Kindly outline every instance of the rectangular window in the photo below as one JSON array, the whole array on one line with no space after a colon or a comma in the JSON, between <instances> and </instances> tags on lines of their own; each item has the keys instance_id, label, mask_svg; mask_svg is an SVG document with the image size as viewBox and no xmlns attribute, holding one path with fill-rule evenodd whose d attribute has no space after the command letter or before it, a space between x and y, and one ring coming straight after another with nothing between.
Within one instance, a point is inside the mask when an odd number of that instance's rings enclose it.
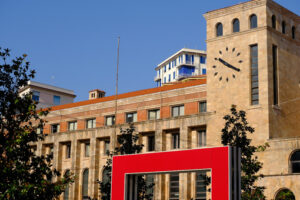
<instances>
[{"instance_id":1,"label":"rectangular window","mask_svg":"<svg viewBox=\"0 0 300 200\"><path fill-rule=\"evenodd\" d=\"M164 72L166 72L166 66L164 66Z\"/></svg>"},{"instance_id":2,"label":"rectangular window","mask_svg":"<svg viewBox=\"0 0 300 200\"><path fill-rule=\"evenodd\" d=\"M252 45L251 47L250 45L251 55L250 53L251 59L251 105L258 105L259 103L259 83L258 74L259 76L258 69L258 46L256 45Z\"/></svg>"},{"instance_id":3,"label":"rectangular window","mask_svg":"<svg viewBox=\"0 0 300 200\"><path fill-rule=\"evenodd\" d=\"M171 80L171 74L169 74L169 77L168 82L172 81Z\"/></svg>"},{"instance_id":4,"label":"rectangular window","mask_svg":"<svg viewBox=\"0 0 300 200\"><path fill-rule=\"evenodd\" d=\"M148 151L155 151L155 136L153 135L151 135L147 137L148 139Z\"/></svg>"},{"instance_id":5,"label":"rectangular window","mask_svg":"<svg viewBox=\"0 0 300 200\"><path fill-rule=\"evenodd\" d=\"M77 130L77 121L72 121L74 122L69 122L68 127L69 131L73 131Z\"/></svg>"},{"instance_id":6,"label":"rectangular window","mask_svg":"<svg viewBox=\"0 0 300 200\"><path fill-rule=\"evenodd\" d=\"M184 115L184 105L179 105L181 106L173 106L172 109L172 115L173 117L180 116Z\"/></svg>"},{"instance_id":7,"label":"rectangular window","mask_svg":"<svg viewBox=\"0 0 300 200\"><path fill-rule=\"evenodd\" d=\"M173 133L172 136L172 149L179 149L180 147L180 137L179 133Z\"/></svg>"},{"instance_id":8,"label":"rectangular window","mask_svg":"<svg viewBox=\"0 0 300 200\"><path fill-rule=\"evenodd\" d=\"M39 134L43 134L43 128L37 128L36 133Z\"/></svg>"},{"instance_id":9,"label":"rectangular window","mask_svg":"<svg viewBox=\"0 0 300 200\"><path fill-rule=\"evenodd\" d=\"M48 146L49 148L49 155L55 156L54 155L54 145L50 145Z\"/></svg>"},{"instance_id":10,"label":"rectangular window","mask_svg":"<svg viewBox=\"0 0 300 200\"><path fill-rule=\"evenodd\" d=\"M154 185L154 175L152 175L148 174L147 176L146 174L146 184L147 186L152 185ZM147 196L151 196L154 197L154 187L150 187L146 189L146 194Z\"/></svg>"},{"instance_id":11,"label":"rectangular window","mask_svg":"<svg viewBox=\"0 0 300 200\"><path fill-rule=\"evenodd\" d=\"M96 119L94 118L92 119L90 119L86 120L86 127L87 129L96 128Z\"/></svg>"},{"instance_id":12,"label":"rectangular window","mask_svg":"<svg viewBox=\"0 0 300 200\"><path fill-rule=\"evenodd\" d=\"M154 109L156 110L149 110L148 113L148 118L149 120L160 119L160 110L158 109Z\"/></svg>"},{"instance_id":13,"label":"rectangular window","mask_svg":"<svg viewBox=\"0 0 300 200\"><path fill-rule=\"evenodd\" d=\"M205 129L203 130L198 130L197 133L197 141L198 147L202 147L206 146L206 131Z\"/></svg>"},{"instance_id":14,"label":"rectangular window","mask_svg":"<svg viewBox=\"0 0 300 200\"><path fill-rule=\"evenodd\" d=\"M71 157L71 143L67 143L69 144L66 144L66 159L72 158Z\"/></svg>"},{"instance_id":15,"label":"rectangular window","mask_svg":"<svg viewBox=\"0 0 300 200\"><path fill-rule=\"evenodd\" d=\"M164 83L166 83L166 77L164 77Z\"/></svg>"},{"instance_id":16,"label":"rectangular window","mask_svg":"<svg viewBox=\"0 0 300 200\"><path fill-rule=\"evenodd\" d=\"M207 194L206 196L207 191L207 187L205 183L205 179L207 175L206 176L206 171L198 171L200 172L196 172L196 182L195 186L196 196L195 200L206 200L207 198Z\"/></svg>"},{"instance_id":17,"label":"rectangular window","mask_svg":"<svg viewBox=\"0 0 300 200\"><path fill-rule=\"evenodd\" d=\"M109 155L110 153L110 141L109 140L105 140L104 143L104 153L105 155Z\"/></svg>"},{"instance_id":18,"label":"rectangular window","mask_svg":"<svg viewBox=\"0 0 300 200\"><path fill-rule=\"evenodd\" d=\"M206 57L202 56L200 56L200 62L201 64L205 64L206 62Z\"/></svg>"},{"instance_id":19,"label":"rectangular window","mask_svg":"<svg viewBox=\"0 0 300 200\"><path fill-rule=\"evenodd\" d=\"M60 132L60 125L58 124L54 124L52 125L51 126L51 133L56 133Z\"/></svg>"},{"instance_id":20,"label":"rectangular window","mask_svg":"<svg viewBox=\"0 0 300 200\"><path fill-rule=\"evenodd\" d=\"M274 102L273 100L274 105L278 105L278 76L277 69L278 71L277 66L277 46L273 45L272 49L273 61L273 94Z\"/></svg>"},{"instance_id":21,"label":"rectangular window","mask_svg":"<svg viewBox=\"0 0 300 200\"><path fill-rule=\"evenodd\" d=\"M60 105L60 99L61 101L60 96L58 96L54 95L53 98L53 104L56 105Z\"/></svg>"},{"instance_id":22,"label":"rectangular window","mask_svg":"<svg viewBox=\"0 0 300 200\"><path fill-rule=\"evenodd\" d=\"M199 109L200 113L204 113L207 112L207 102L205 101L203 101L199 103Z\"/></svg>"},{"instance_id":23,"label":"rectangular window","mask_svg":"<svg viewBox=\"0 0 300 200\"><path fill-rule=\"evenodd\" d=\"M90 153L90 144L91 143L87 142L83 145L85 145L85 157L89 157Z\"/></svg>"},{"instance_id":24,"label":"rectangular window","mask_svg":"<svg viewBox=\"0 0 300 200\"><path fill-rule=\"evenodd\" d=\"M33 91L32 96L32 100L36 102L39 102L40 92L36 91Z\"/></svg>"},{"instance_id":25,"label":"rectangular window","mask_svg":"<svg viewBox=\"0 0 300 200\"><path fill-rule=\"evenodd\" d=\"M169 71L171 68L171 62L169 62L168 67Z\"/></svg>"},{"instance_id":26,"label":"rectangular window","mask_svg":"<svg viewBox=\"0 0 300 200\"><path fill-rule=\"evenodd\" d=\"M176 76L176 72L173 72L173 78L175 81Z\"/></svg>"},{"instance_id":27,"label":"rectangular window","mask_svg":"<svg viewBox=\"0 0 300 200\"><path fill-rule=\"evenodd\" d=\"M115 116L113 115L111 116L106 116L106 125L109 126L116 124L115 123Z\"/></svg>"},{"instance_id":28,"label":"rectangular window","mask_svg":"<svg viewBox=\"0 0 300 200\"><path fill-rule=\"evenodd\" d=\"M206 75L206 68L202 68L202 75Z\"/></svg>"},{"instance_id":29,"label":"rectangular window","mask_svg":"<svg viewBox=\"0 0 300 200\"><path fill-rule=\"evenodd\" d=\"M172 173L171 175L170 173L169 188L169 200L179 200L179 173Z\"/></svg>"},{"instance_id":30,"label":"rectangular window","mask_svg":"<svg viewBox=\"0 0 300 200\"><path fill-rule=\"evenodd\" d=\"M131 112L133 113L126 113L126 122L128 123L137 122L137 113L135 112Z\"/></svg>"}]
</instances>

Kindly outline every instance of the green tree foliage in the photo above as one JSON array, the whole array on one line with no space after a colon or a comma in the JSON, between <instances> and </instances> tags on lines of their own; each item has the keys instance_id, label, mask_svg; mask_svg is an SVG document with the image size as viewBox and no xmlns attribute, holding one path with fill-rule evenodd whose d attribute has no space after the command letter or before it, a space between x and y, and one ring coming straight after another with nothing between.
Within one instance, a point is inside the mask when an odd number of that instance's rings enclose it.
<instances>
[{"instance_id":1,"label":"green tree foliage","mask_svg":"<svg viewBox=\"0 0 300 200\"><path fill-rule=\"evenodd\" d=\"M30 93L20 97L18 94L19 89L26 86L29 80L35 77L35 71L29 69L30 63L25 61L26 55L21 56L14 59L10 60L10 49L0 49L0 132L0 199L36 200L41 199L53 199L59 196L64 190L68 183L72 181L69 176L60 179L56 182L49 181L56 176L60 176L59 172L51 167L52 156L36 156L31 146L33 143L43 139L43 135L36 130L42 128L44 123L41 117L47 114L47 111L36 112L36 102L33 102Z\"/></svg>"},{"instance_id":2,"label":"green tree foliage","mask_svg":"<svg viewBox=\"0 0 300 200\"><path fill-rule=\"evenodd\" d=\"M135 129L132 124L130 127L124 130L125 129L120 129L120 136L118 136L117 140L119 144L119 147L116 147L114 151L110 153L109 158L108 158L106 163L103 168L104 174L107 174L106 175L102 181L98 181L99 185L99 189L101 194L101 199L104 200L110 200L111 192L111 180L112 162L112 158L115 154L116 155L135 154L140 153L144 145L137 144L139 137L138 135L133 133ZM138 181L137 179L138 185L138 200L151 200L154 194L150 194L146 191L153 188L154 184L147 184L144 176L138 176Z\"/></svg>"},{"instance_id":3,"label":"green tree foliage","mask_svg":"<svg viewBox=\"0 0 300 200\"><path fill-rule=\"evenodd\" d=\"M241 149L241 167L242 175L241 179L242 199L245 200L262 200L266 198L264 194L264 187L257 186L255 184L258 179L263 177L259 172L262 167L262 163L258 161L258 157L254 153L264 151L268 146L267 142L264 146L255 146L251 145L251 139L249 139L249 135L253 134L255 130L248 123L246 117L246 112L241 110L242 111L237 111L236 106L233 105L231 109L231 113L223 117L226 122L225 126L222 130L222 145L228 145L237 147Z\"/></svg>"},{"instance_id":4,"label":"green tree foliage","mask_svg":"<svg viewBox=\"0 0 300 200\"><path fill-rule=\"evenodd\" d=\"M276 196L276 199L274 200L295 200L295 196L294 195L291 191L287 189L285 189L281 190Z\"/></svg>"}]
</instances>

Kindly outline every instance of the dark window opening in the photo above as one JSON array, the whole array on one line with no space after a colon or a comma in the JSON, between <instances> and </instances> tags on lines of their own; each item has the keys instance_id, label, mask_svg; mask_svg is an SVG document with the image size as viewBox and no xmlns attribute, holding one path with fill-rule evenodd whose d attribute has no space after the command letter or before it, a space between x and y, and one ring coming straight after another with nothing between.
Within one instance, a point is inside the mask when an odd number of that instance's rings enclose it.
<instances>
[{"instance_id":1,"label":"dark window opening","mask_svg":"<svg viewBox=\"0 0 300 200\"><path fill-rule=\"evenodd\" d=\"M239 32L240 30L240 24L239 19L234 19L233 22L233 32Z\"/></svg>"},{"instance_id":2,"label":"dark window opening","mask_svg":"<svg viewBox=\"0 0 300 200\"><path fill-rule=\"evenodd\" d=\"M292 173L300 173L300 150L297 151L292 154L290 162L291 162L291 167Z\"/></svg>"},{"instance_id":3,"label":"dark window opening","mask_svg":"<svg viewBox=\"0 0 300 200\"><path fill-rule=\"evenodd\" d=\"M222 36L223 36L223 27L222 23L218 23L216 26L216 35L217 37Z\"/></svg>"},{"instance_id":4,"label":"dark window opening","mask_svg":"<svg viewBox=\"0 0 300 200\"><path fill-rule=\"evenodd\" d=\"M180 137L179 133L175 133L173 134L172 135L172 149L179 149L180 147Z\"/></svg>"},{"instance_id":5,"label":"dark window opening","mask_svg":"<svg viewBox=\"0 0 300 200\"><path fill-rule=\"evenodd\" d=\"M286 34L286 24L284 20L282 23L282 33L285 34Z\"/></svg>"},{"instance_id":6,"label":"dark window opening","mask_svg":"<svg viewBox=\"0 0 300 200\"><path fill-rule=\"evenodd\" d=\"M279 100L278 95L278 75L277 70L278 72L277 65L277 46L273 45L272 49L273 63L273 97L274 95L273 99L273 103L274 105L278 105L278 98Z\"/></svg>"},{"instance_id":7,"label":"dark window opening","mask_svg":"<svg viewBox=\"0 0 300 200\"><path fill-rule=\"evenodd\" d=\"M148 151L155 151L155 136L154 135L150 135L149 137L148 135Z\"/></svg>"},{"instance_id":8,"label":"dark window opening","mask_svg":"<svg viewBox=\"0 0 300 200\"><path fill-rule=\"evenodd\" d=\"M254 14L250 16L250 29L257 28L258 24L257 20L257 16Z\"/></svg>"},{"instance_id":9,"label":"dark window opening","mask_svg":"<svg viewBox=\"0 0 300 200\"><path fill-rule=\"evenodd\" d=\"M276 29L276 16L274 14L272 17L272 28Z\"/></svg>"},{"instance_id":10,"label":"dark window opening","mask_svg":"<svg viewBox=\"0 0 300 200\"><path fill-rule=\"evenodd\" d=\"M169 187L169 200L179 200L179 173L172 173L174 174L170 174Z\"/></svg>"},{"instance_id":11,"label":"dark window opening","mask_svg":"<svg viewBox=\"0 0 300 200\"><path fill-rule=\"evenodd\" d=\"M295 39L296 39L296 29L294 25L292 28L292 38Z\"/></svg>"},{"instance_id":12,"label":"dark window opening","mask_svg":"<svg viewBox=\"0 0 300 200\"><path fill-rule=\"evenodd\" d=\"M252 45L251 47L250 45L251 53L251 105L258 105L259 103L259 81L258 74L258 46L256 45Z\"/></svg>"},{"instance_id":13,"label":"dark window opening","mask_svg":"<svg viewBox=\"0 0 300 200\"><path fill-rule=\"evenodd\" d=\"M204 113L207 112L207 102L205 101L201 102L199 104L200 110L199 108L200 112L200 113Z\"/></svg>"}]
</instances>

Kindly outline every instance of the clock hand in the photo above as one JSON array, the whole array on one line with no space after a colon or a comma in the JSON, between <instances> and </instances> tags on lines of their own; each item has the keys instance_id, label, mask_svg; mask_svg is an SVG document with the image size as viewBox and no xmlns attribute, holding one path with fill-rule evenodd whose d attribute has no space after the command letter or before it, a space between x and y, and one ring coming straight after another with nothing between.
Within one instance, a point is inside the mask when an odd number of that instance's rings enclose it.
<instances>
[{"instance_id":1,"label":"clock hand","mask_svg":"<svg viewBox=\"0 0 300 200\"><path fill-rule=\"evenodd\" d=\"M225 61L221 58L217 59L224 65L228 67L229 68L230 68L239 72L240 70L240 69L233 66L232 65Z\"/></svg>"}]
</instances>

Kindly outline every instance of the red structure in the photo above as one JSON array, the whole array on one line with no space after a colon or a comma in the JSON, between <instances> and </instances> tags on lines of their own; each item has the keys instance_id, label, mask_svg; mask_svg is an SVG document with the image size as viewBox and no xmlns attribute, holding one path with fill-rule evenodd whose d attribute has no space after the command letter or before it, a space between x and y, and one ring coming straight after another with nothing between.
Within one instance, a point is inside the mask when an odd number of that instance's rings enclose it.
<instances>
[{"instance_id":1,"label":"red structure","mask_svg":"<svg viewBox=\"0 0 300 200\"><path fill-rule=\"evenodd\" d=\"M232 180L233 180L232 171L233 155L231 147L219 147L215 148L211 148L188 150L179 151L163 152L141 154L118 156L113 157L112 176L112 193L111 200L125 200L126 192L126 178L130 175L156 173L183 172L203 170L207 169L211 170L211 190L212 200L229 200L233 199L231 194L232 188Z\"/></svg>"}]
</instances>

